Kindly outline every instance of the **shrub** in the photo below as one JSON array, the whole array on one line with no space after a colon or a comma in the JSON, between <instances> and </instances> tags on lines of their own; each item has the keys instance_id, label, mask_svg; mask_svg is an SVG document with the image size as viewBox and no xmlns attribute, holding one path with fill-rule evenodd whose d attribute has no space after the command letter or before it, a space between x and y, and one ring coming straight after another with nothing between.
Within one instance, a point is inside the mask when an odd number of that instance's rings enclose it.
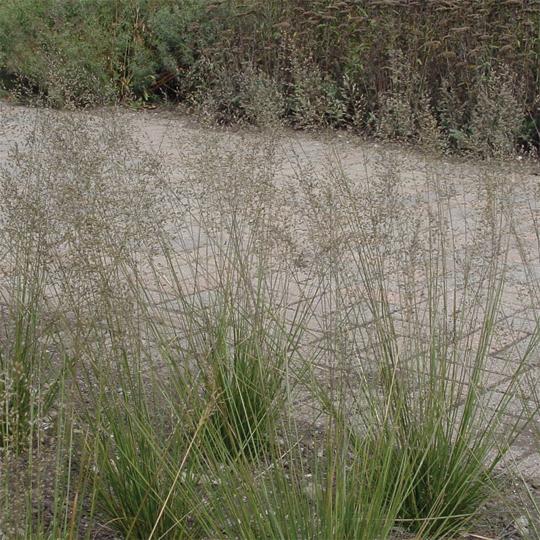
<instances>
[{"instance_id":1,"label":"shrub","mask_svg":"<svg viewBox=\"0 0 540 540\"><path fill-rule=\"evenodd\" d=\"M202 105L221 123L246 119L259 123L266 122L263 99L274 116L280 117L284 103L286 119L295 126L351 126L377 136L419 141L429 146L444 147L438 140L443 132L450 148L474 150L485 155L507 153L519 137L521 144L536 144L536 128L525 124L536 114L538 94L538 31L540 8L535 2L521 7L510 1L487 0L480 7L463 0L449 4L396 1L390 6L369 2L228 0L221 2L190 0L179 5L169 0L58 2L51 0L9 0L0 6L0 72L6 83L20 81L25 94L39 93L52 105L87 104L118 99L152 99L158 96Z\"/></svg>"},{"instance_id":2,"label":"shrub","mask_svg":"<svg viewBox=\"0 0 540 540\"><path fill-rule=\"evenodd\" d=\"M502 156L512 154L522 130L525 113L522 92L516 74L512 74L506 66L487 68L485 73L479 73L478 87L475 104L472 109L467 143L467 147L486 156L495 155Z\"/></svg>"}]
</instances>

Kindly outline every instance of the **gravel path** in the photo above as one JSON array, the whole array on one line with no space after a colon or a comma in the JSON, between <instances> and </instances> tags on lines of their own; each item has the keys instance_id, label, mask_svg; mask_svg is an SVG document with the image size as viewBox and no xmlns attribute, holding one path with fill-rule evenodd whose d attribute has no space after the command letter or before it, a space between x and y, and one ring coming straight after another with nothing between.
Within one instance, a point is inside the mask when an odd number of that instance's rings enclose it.
<instances>
[{"instance_id":1,"label":"gravel path","mask_svg":"<svg viewBox=\"0 0 540 540\"><path fill-rule=\"evenodd\" d=\"M387 279L389 297L394 300L397 320L408 320L403 310L404 292L402 269L416 251L425 255L435 248L428 243L435 220L443 220L451 235L440 239L437 254L443 245L454 261L473 260L470 274L465 279L463 269L447 268L447 274L459 297L468 283L480 278L474 272L504 244L508 244L507 283L503 294L501 314L486 370L489 393L505 391L509 375L533 336L539 307L540 273L538 230L540 203L540 165L521 159L487 164L465 159L438 158L395 145L364 142L354 136L336 132L313 134L288 131L271 134L239 129L218 130L199 125L194 120L170 111L134 111L108 109L90 112L62 112L37 110L0 103L0 164L6 170L21 174L9 154L16 148L28 155L35 151L28 138L34 131L39 139L50 130L56 138L55 147L69 157L58 168L60 177L79 156L95 157L101 145L119 126L130 138L125 147L103 157L103 163L121 164L114 189L100 186L112 199L106 203L121 216L126 215L130 227L121 228L123 241L131 238L131 209L137 206L138 218L145 208L150 209L140 230L149 232L154 219L169 233L177 253L184 253L182 275L192 280L193 291L213 288L211 234L219 234L219 219L238 208L245 210L245 219L262 204L275 229L270 237L277 266L291 268L300 283L310 283L319 264L341 264L352 291L356 283L350 260L338 249L353 215L357 227L373 227L388 249L389 271ZM537 478L540 467L539 449L532 444L531 426L520 435L510 455L525 476ZM165 321L175 324L174 290L168 296L166 279L159 284L155 272L146 271L149 298ZM119 186L131 181L130 173L137 175L137 195L124 206L114 198L128 196ZM523 380L535 385L540 358L537 352L529 360ZM151 240L141 243L141 261L153 260L154 268L166 263L153 253ZM310 325L312 344L319 342L325 325L316 316ZM63 198L55 212L67 211L64 223L70 223L75 211ZM146 178L141 169L144 156L159 173ZM84 211L95 188L89 188L78 201ZM287 297L292 303L304 293L290 289ZM427 307L426 301L417 303L418 321ZM422 299L422 272L414 275ZM193 275L193 259L200 262L198 276ZM503 221L503 234L498 238L494 233ZM475 341L462 335L463 344ZM91 203L108 210L99 200ZM346 177L346 191L341 182Z\"/></svg>"}]
</instances>

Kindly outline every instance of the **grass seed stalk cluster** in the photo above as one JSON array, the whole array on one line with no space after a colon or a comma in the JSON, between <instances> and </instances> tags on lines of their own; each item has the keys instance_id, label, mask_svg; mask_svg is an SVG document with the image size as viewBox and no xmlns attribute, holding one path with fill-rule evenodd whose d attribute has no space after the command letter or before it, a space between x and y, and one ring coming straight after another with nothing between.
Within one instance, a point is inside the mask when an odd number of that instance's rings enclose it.
<instances>
[{"instance_id":1,"label":"grass seed stalk cluster","mask_svg":"<svg viewBox=\"0 0 540 540\"><path fill-rule=\"evenodd\" d=\"M478 526L486 503L504 493L500 471L515 438L526 426L537 425L537 408L521 398L529 381L537 339L536 331L509 369L504 393L490 389L489 366L502 329L505 293L513 285L508 267L514 223L507 201L509 187L498 181L498 172L487 167L474 178L478 197L465 242L454 224L448 177L429 166L410 197L399 175L400 159L383 149L361 178L350 178L336 153L327 168L316 167L300 155L290 155L283 170L283 136L274 129L249 140L237 134L225 142L217 133L205 132L202 143L177 141L178 169L140 145L125 115L111 110L90 114L31 111L26 143L16 146L2 165L0 188L2 325L0 335L0 531L8 538L191 538L375 539L396 537L447 538ZM529 530L539 520L531 492ZM513 508L504 495L504 508Z\"/></svg>"}]
</instances>

